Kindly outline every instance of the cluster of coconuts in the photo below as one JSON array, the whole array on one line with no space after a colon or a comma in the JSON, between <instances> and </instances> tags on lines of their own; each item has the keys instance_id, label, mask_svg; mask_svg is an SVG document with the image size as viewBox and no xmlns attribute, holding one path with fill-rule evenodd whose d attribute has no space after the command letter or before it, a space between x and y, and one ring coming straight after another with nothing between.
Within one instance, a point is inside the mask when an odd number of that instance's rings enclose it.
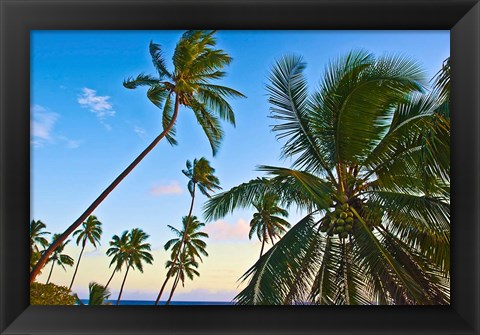
<instances>
[{"instance_id":1,"label":"cluster of coconuts","mask_svg":"<svg viewBox=\"0 0 480 335\"><path fill-rule=\"evenodd\" d=\"M355 221L353 213L347 203L338 203L333 210L327 214L321 224L320 231L326 233L330 236L338 235L339 238L346 238L353 233L352 231Z\"/></svg>"}]
</instances>

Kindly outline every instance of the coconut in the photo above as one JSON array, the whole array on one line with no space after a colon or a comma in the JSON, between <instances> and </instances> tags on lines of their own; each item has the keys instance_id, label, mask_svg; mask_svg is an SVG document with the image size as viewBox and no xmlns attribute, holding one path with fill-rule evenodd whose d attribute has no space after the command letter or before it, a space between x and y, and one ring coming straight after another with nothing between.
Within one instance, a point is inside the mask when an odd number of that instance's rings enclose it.
<instances>
[{"instance_id":1,"label":"coconut","mask_svg":"<svg viewBox=\"0 0 480 335\"><path fill-rule=\"evenodd\" d=\"M340 235L341 238L347 238L348 236L348 232L342 232Z\"/></svg>"},{"instance_id":2,"label":"coconut","mask_svg":"<svg viewBox=\"0 0 480 335\"><path fill-rule=\"evenodd\" d=\"M344 225L345 223L346 222L342 219L338 219L337 222L338 225Z\"/></svg>"},{"instance_id":3,"label":"coconut","mask_svg":"<svg viewBox=\"0 0 480 335\"><path fill-rule=\"evenodd\" d=\"M347 218L348 216L346 212L341 212L340 214L340 218L343 219Z\"/></svg>"},{"instance_id":4,"label":"coconut","mask_svg":"<svg viewBox=\"0 0 480 335\"><path fill-rule=\"evenodd\" d=\"M342 226L338 226L337 228L336 226L336 231L337 233L341 233L344 232L345 228Z\"/></svg>"},{"instance_id":5,"label":"coconut","mask_svg":"<svg viewBox=\"0 0 480 335\"><path fill-rule=\"evenodd\" d=\"M343 209L346 210L350 207L349 206L347 203L344 203L342 206Z\"/></svg>"},{"instance_id":6,"label":"coconut","mask_svg":"<svg viewBox=\"0 0 480 335\"><path fill-rule=\"evenodd\" d=\"M353 218L349 217L348 216L345 220L346 223L352 223L354 221Z\"/></svg>"},{"instance_id":7,"label":"coconut","mask_svg":"<svg viewBox=\"0 0 480 335\"><path fill-rule=\"evenodd\" d=\"M353 212L349 211L347 211L348 218L349 217L353 217Z\"/></svg>"},{"instance_id":8,"label":"coconut","mask_svg":"<svg viewBox=\"0 0 480 335\"><path fill-rule=\"evenodd\" d=\"M351 231L353 227L353 226L348 224L345 226L345 230L347 231Z\"/></svg>"}]
</instances>

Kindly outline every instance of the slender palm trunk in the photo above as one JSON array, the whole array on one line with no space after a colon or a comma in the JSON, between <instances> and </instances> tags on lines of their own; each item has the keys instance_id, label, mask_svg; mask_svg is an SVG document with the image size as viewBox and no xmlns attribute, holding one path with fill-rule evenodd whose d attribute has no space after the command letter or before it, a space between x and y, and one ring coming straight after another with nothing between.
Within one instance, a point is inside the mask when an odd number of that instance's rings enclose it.
<instances>
[{"instance_id":1,"label":"slender palm trunk","mask_svg":"<svg viewBox=\"0 0 480 335\"><path fill-rule=\"evenodd\" d=\"M113 272L106 285L105 284L105 289L108 287L115 274L117 270L116 266Z\"/></svg>"},{"instance_id":2,"label":"slender palm trunk","mask_svg":"<svg viewBox=\"0 0 480 335\"><path fill-rule=\"evenodd\" d=\"M95 209L116 187L143 159L165 136L172 128L178 116L179 102L178 94L176 95L175 100L174 112L170 123L152 142L119 176L115 179L85 211L73 224L52 243L39 260L31 272L30 277L30 283L32 283L50 256L57 247L66 240L66 238L78 228L82 223Z\"/></svg>"},{"instance_id":3,"label":"slender palm trunk","mask_svg":"<svg viewBox=\"0 0 480 335\"><path fill-rule=\"evenodd\" d=\"M177 273L177 278L176 276L173 286L172 284L172 289L170 293L169 297L166 303L166 305L169 305L173 296L175 290L178 284L179 280L179 275L181 270Z\"/></svg>"},{"instance_id":4,"label":"slender palm trunk","mask_svg":"<svg viewBox=\"0 0 480 335\"><path fill-rule=\"evenodd\" d=\"M260 254L259 258L260 258L262 257L265 243L265 239L262 239L262 242Z\"/></svg>"},{"instance_id":5,"label":"slender palm trunk","mask_svg":"<svg viewBox=\"0 0 480 335\"><path fill-rule=\"evenodd\" d=\"M190 224L190 218L192 214L194 205L196 186L196 182L194 182L191 205L189 211L187 218L187 224L184 229L184 233L181 240L180 245L172 263L172 266L177 261L180 254L180 250L182 250L183 244L185 240L189 224ZM171 271L172 273L172 269L171 267L167 273L167 277L163 284L159 293L156 300L155 305L158 305L159 302L164 290L166 284L170 277Z\"/></svg>"},{"instance_id":6,"label":"slender palm trunk","mask_svg":"<svg viewBox=\"0 0 480 335\"><path fill-rule=\"evenodd\" d=\"M348 284L348 278L347 261L348 263L347 255L347 251L345 239L343 239L343 248L344 266L343 277L344 285L345 301L346 305L350 305L349 287Z\"/></svg>"},{"instance_id":7,"label":"slender palm trunk","mask_svg":"<svg viewBox=\"0 0 480 335\"><path fill-rule=\"evenodd\" d=\"M267 235L266 234L266 226L264 223L263 229L263 233L262 244L259 259L263 254L263 252L264 248Z\"/></svg>"},{"instance_id":8,"label":"slender palm trunk","mask_svg":"<svg viewBox=\"0 0 480 335\"><path fill-rule=\"evenodd\" d=\"M77 263L72 279L71 283L69 287L69 289L70 291L72 287L75 279L76 275L80 262L81 258L85 248L86 242L86 240L84 240L83 243L80 255L79 254L79 258L77 262Z\"/></svg>"},{"instance_id":9,"label":"slender palm trunk","mask_svg":"<svg viewBox=\"0 0 480 335\"><path fill-rule=\"evenodd\" d=\"M116 305L120 305L119 304L123 290L124 286L130 267L127 267L127 270L122 283L118 298L116 304Z\"/></svg>"},{"instance_id":10,"label":"slender palm trunk","mask_svg":"<svg viewBox=\"0 0 480 335\"><path fill-rule=\"evenodd\" d=\"M55 263L56 262L52 261L52 265L51 270L50 269L49 275L47 279L46 284L48 284L50 280L53 270L53 268Z\"/></svg>"},{"instance_id":11,"label":"slender palm trunk","mask_svg":"<svg viewBox=\"0 0 480 335\"><path fill-rule=\"evenodd\" d=\"M165 280L163 284L159 293L155 302L155 305L158 305L160 300L161 296L162 295L167 283L171 277L169 276L170 272L170 269L167 273L166 279Z\"/></svg>"}]
</instances>

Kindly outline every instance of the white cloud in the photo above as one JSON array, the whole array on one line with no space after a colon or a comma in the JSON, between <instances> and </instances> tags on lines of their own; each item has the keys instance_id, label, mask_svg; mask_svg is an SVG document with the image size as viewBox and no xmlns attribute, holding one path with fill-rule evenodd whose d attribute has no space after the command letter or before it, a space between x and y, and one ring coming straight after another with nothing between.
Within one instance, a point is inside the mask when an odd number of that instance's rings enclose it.
<instances>
[{"instance_id":1,"label":"white cloud","mask_svg":"<svg viewBox=\"0 0 480 335\"><path fill-rule=\"evenodd\" d=\"M165 185L155 185L149 190L149 194L152 196L157 197L165 195L180 194L183 192L183 191L178 182L174 180L169 183Z\"/></svg>"},{"instance_id":2,"label":"white cloud","mask_svg":"<svg viewBox=\"0 0 480 335\"><path fill-rule=\"evenodd\" d=\"M217 221L211 224L206 225L205 230L211 240L220 241L243 241L248 240L248 236L250 229L249 223L245 219L240 219L235 223L229 223L223 220Z\"/></svg>"},{"instance_id":3,"label":"white cloud","mask_svg":"<svg viewBox=\"0 0 480 335\"><path fill-rule=\"evenodd\" d=\"M144 137L145 139L146 131L146 130L138 126L134 126L133 130L139 137L143 139Z\"/></svg>"},{"instance_id":4,"label":"white cloud","mask_svg":"<svg viewBox=\"0 0 480 335\"><path fill-rule=\"evenodd\" d=\"M113 117L115 114L112 104L108 100L111 98L108 96L98 96L96 90L91 89L86 87L82 89L82 94L78 96L77 100L80 106L89 110L94 113L101 123L109 130L111 130L111 126L104 121L109 117Z\"/></svg>"},{"instance_id":5,"label":"white cloud","mask_svg":"<svg viewBox=\"0 0 480 335\"><path fill-rule=\"evenodd\" d=\"M55 124L59 118L58 114L53 112L42 106L38 105L31 105L31 119L30 123L31 127L31 144L36 147L40 147L47 143L53 142L53 135L52 135Z\"/></svg>"},{"instance_id":6,"label":"white cloud","mask_svg":"<svg viewBox=\"0 0 480 335\"><path fill-rule=\"evenodd\" d=\"M62 136L57 137L65 143L65 147L69 149L75 149L81 146L79 145L85 141L82 140L74 140L67 138L69 137Z\"/></svg>"}]
</instances>

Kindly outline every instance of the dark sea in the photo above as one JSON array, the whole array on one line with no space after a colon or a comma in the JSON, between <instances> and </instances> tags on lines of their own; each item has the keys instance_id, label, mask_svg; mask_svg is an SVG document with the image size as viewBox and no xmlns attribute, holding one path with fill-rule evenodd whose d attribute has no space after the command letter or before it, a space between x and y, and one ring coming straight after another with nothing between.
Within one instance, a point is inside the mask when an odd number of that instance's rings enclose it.
<instances>
[{"instance_id":1,"label":"dark sea","mask_svg":"<svg viewBox=\"0 0 480 335\"><path fill-rule=\"evenodd\" d=\"M196 305L200 306L211 305L235 305L231 302L217 301L172 301L169 305ZM119 305L148 305L153 306L156 301L150 300L121 300ZM106 303L112 303L112 305L116 305L116 300L107 300ZM84 304L88 304L88 299L80 299ZM167 303L164 301L160 301L159 305L164 305Z\"/></svg>"}]
</instances>

